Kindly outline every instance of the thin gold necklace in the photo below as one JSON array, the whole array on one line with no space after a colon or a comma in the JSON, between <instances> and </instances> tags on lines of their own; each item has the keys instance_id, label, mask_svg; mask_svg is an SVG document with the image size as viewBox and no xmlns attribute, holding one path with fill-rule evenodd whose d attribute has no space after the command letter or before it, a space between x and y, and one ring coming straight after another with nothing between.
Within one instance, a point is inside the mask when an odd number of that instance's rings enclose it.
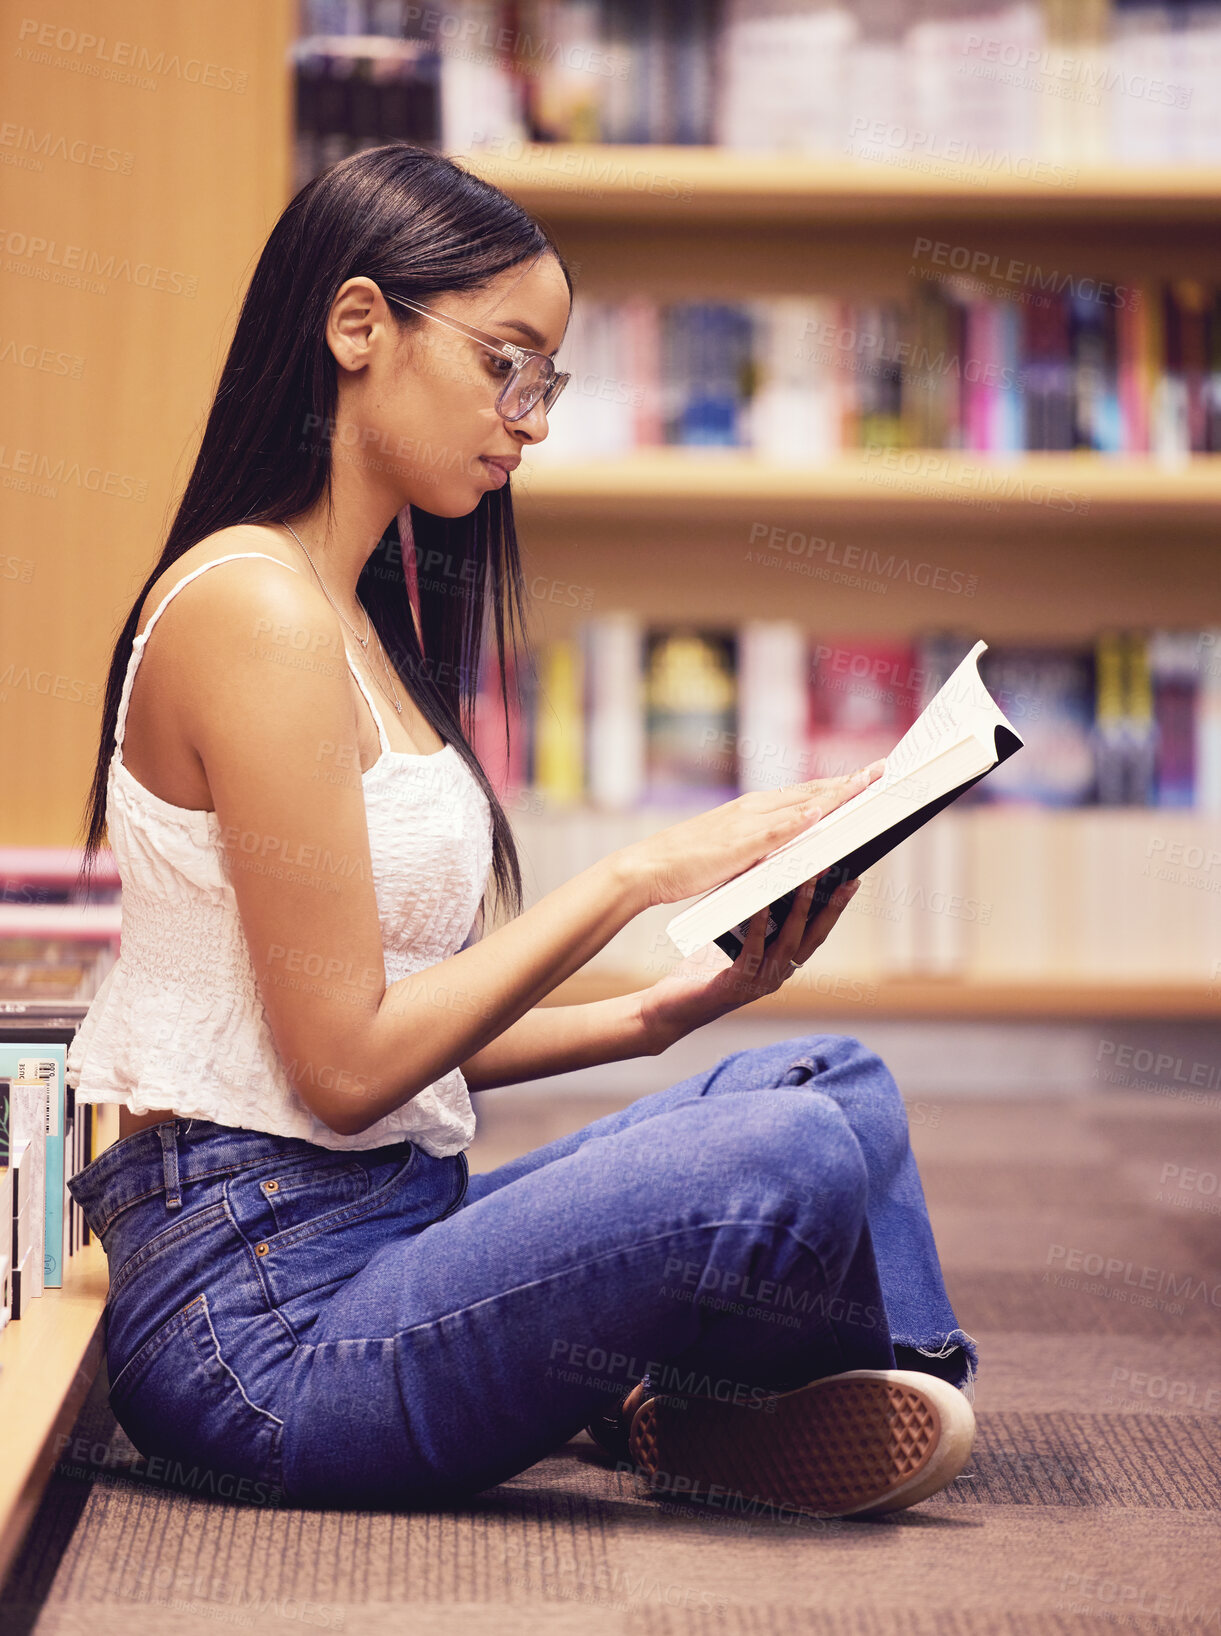
<instances>
[{"instance_id":1,"label":"thin gold necklace","mask_svg":"<svg viewBox=\"0 0 1221 1636\"><path fill-rule=\"evenodd\" d=\"M305 545L291 525L285 521L284 525L289 531L305 553L324 593L343 623L361 644L367 655L368 644L373 629L368 611L362 608L366 615L367 628L365 637L361 638L343 614L331 596ZM402 703L393 692L393 684L391 680L391 692L388 693L374 674L373 679L401 716ZM379 635L378 649L388 680L392 677Z\"/></svg>"}]
</instances>

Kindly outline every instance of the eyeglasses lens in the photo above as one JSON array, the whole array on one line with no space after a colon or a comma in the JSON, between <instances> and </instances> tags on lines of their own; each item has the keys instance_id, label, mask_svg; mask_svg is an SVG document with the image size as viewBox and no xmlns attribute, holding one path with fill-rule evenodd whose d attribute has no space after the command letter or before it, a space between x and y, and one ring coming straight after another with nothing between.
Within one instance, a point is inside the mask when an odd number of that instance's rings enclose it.
<instances>
[{"instance_id":1,"label":"eyeglasses lens","mask_svg":"<svg viewBox=\"0 0 1221 1636\"><path fill-rule=\"evenodd\" d=\"M548 359L532 355L512 378L503 395L499 407L506 418L513 420L521 418L531 410L540 399L553 400L554 395L548 391L555 374L554 367Z\"/></svg>"}]
</instances>

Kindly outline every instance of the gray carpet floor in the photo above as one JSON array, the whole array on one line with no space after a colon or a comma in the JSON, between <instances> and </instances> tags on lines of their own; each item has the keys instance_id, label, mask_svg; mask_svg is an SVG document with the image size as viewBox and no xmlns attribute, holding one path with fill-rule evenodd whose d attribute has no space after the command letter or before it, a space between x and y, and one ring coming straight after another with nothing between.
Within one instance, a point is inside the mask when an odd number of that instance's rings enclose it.
<instances>
[{"instance_id":1,"label":"gray carpet floor","mask_svg":"<svg viewBox=\"0 0 1221 1636\"><path fill-rule=\"evenodd\" d=\"M908 1108L948 1287L961 1323L981 1344L977 1444L967 1470L951 1488L914 1509L872 1522L793 1522L701 1512L662 1501L608 1467L584 1433L540 1464L462 1508L405 1514L318 1512L246 1505L168 1490L123 1472L130 1446L109 1415L100 1378L76 1428L93 1456L60 1462L2 1602L4 1636L207 1632L225 1626L456 1635L477 1629L534 1636L580 1631L599 1636L898 1636L1040 1636L1044 1633L1221 1631L1221 1098L1092 1089L1073 1095L982 1100L958 1095ZM628 1098L514 1088L485 1096L471 1168L485 1169L619 1106Z\"/></svg>"}]
</instances>

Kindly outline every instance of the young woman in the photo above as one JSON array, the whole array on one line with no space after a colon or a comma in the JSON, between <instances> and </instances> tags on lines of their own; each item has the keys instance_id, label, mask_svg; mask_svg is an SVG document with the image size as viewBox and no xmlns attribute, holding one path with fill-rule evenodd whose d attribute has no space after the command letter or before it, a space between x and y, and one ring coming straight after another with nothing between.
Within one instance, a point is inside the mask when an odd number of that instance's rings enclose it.
<instances>
[{"instance_id":1,"label":"young woman","mask_svg":"<svg viewBox=\"0 0 1221 1636\"><path fill-rule=\"evenodd\" d=\"M82 1100L120 1103L121 1138L70 1184L108 1256L107 1354L113 1412L139 1450L211 1472L217 1492L274 1493L302 1505L424 1505L471 1495L521 1471L587 1426L609 1454L634 1462L657 1490L850 1516L912 1503L951 1480L971 1449L974 1349L948 1305L895 1081L855 1039L812 1034L743 1053L490 1173L469 1178L470 1091L661 1051L702 1024L775 989L827 939L850 890L806 923L811 883L763 960L764 910L731 967L675 974L625 998L555 1008L539 1003L647 906L684 901L739 872L868 783L880 769L739 798L609 855L523 912L511 827L469 743L482 636L494 623L500 678L524 600L507 475L539 440L565 380L552 363L569 319L572 278L550 237L506 195L432 152L395 143L345 159L301 189L276 224L252 277L187 488L165 545L121 632L110 671L86 846L90 862L106 829L124 881L124 946L73 1043L68 1068ZM481 908L490 873L512 914L487 933Z\"/></svg>"}]
</instances>

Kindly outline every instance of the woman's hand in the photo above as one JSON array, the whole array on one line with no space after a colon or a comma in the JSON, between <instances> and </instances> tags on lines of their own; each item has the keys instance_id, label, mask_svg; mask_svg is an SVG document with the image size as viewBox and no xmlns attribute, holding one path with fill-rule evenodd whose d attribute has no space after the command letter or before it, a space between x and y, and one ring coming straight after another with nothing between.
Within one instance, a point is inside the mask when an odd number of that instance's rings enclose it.
<instances>
[{"instance_id":1,"label":"woman's hand","mask_svg":"<svg viewBox=\"0 0 1221 1636\"><path fill-rule=\"evenodd\" d=\"M808 781L779 790L749 792L620 849L644 884L647 907L671 903L702 893L732 879L870 785L884 771L885 759L844 777Z\"/></svg>"},{"instance_id":2,"label":"woman's hand","mask_svg":"<svg viewBox=\"0 0 1221 1636\"><path fill-rule=\"evenodd\" d=\"M818 875L798 887L782 927L765 951L764 939L769 910L765 905L751 918L745 942L735 961L710 973L707 964L695 956L683 961L677 971L658 981L642 997L641 1016L651 1048L659 1052L711 1020L778 989L793 973L792 961L802 965L824 942L859 885L859 879L843 883L814 918L806 922Z\"/></svg>"}]
</instances>

